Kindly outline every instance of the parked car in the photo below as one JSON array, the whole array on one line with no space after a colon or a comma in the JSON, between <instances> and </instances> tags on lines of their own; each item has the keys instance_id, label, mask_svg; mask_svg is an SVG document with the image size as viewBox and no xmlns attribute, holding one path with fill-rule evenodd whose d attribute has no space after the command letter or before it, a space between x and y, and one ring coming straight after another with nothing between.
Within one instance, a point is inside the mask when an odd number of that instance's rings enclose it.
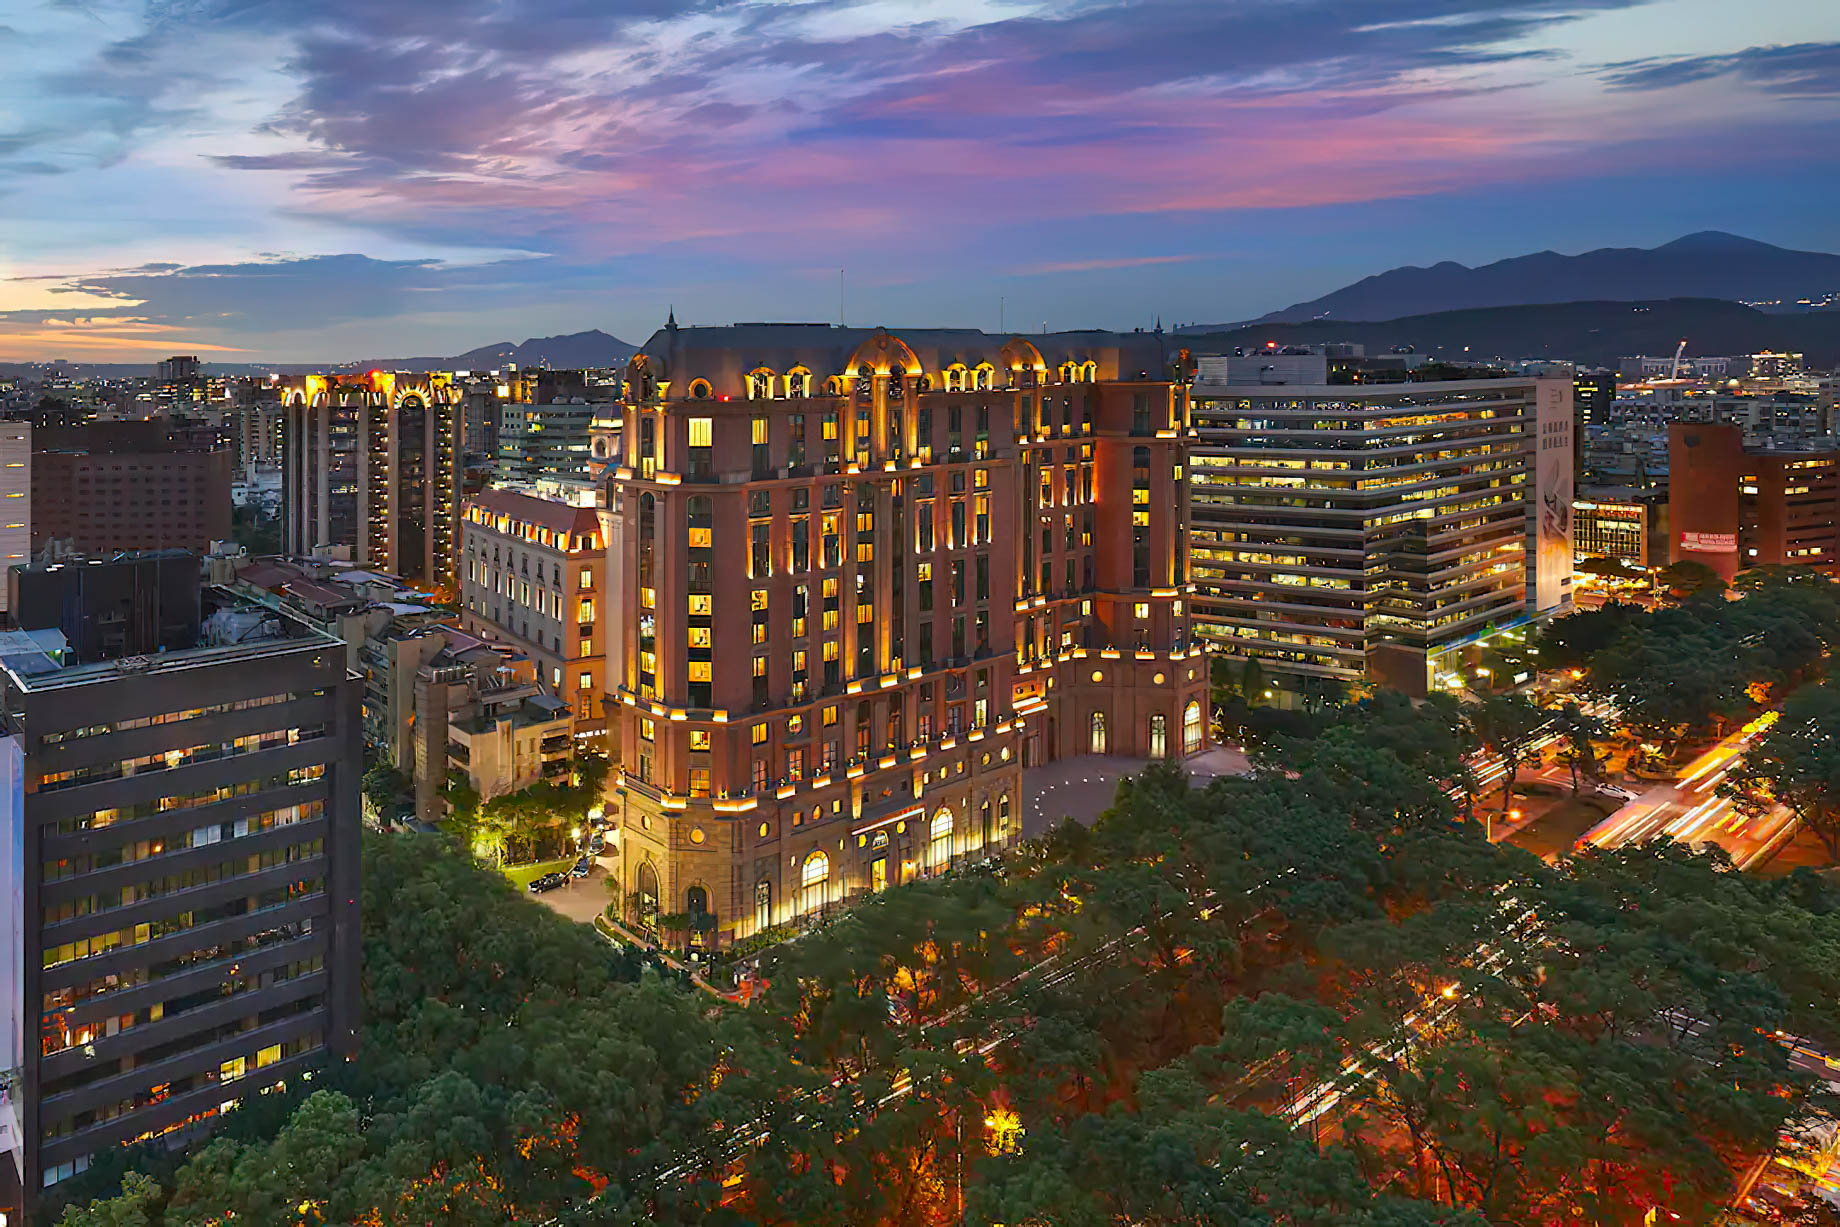
<instances>
[{"instance_id":1,"label":"parked car","mask_svg":"<svg viewBox=\"0 0 1840 1227\"><path fill-rule=\"evenodd\" d=\"M590 856L598 856L605 850L605 839L599 832L595 832L590 838L587 845L587 851Z\"/></svg>"},{"instance_id":2,"label":"parked car","mask_svg":"<svg viewBox=\"0 0 1840 1227\"><path fill-rule=\"evenodd\" d=\"M584 856L575 863L570 872L574 878L586 878L590 873L592 866L592 857Z\"/></svg>"},{"instance_id":3,"label":"parked car","mask_svg":"<svg viewBox=\"0 0 1840 1227\"><path fill-rule=\"evenodd\" d=\"M547 892L563 885L567 880L563 874L556 872L550 872L533 879L529 884L528 888L531 893L538 894Z\"/></svg>"}]
</instances>

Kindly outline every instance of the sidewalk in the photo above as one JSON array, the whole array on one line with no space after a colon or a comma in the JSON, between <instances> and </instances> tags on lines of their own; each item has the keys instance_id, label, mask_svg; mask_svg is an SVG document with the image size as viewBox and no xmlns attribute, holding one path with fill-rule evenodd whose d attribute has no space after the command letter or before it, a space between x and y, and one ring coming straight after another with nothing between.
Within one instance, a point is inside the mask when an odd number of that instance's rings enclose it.
<instances>
[{"instance_id":1,"label":"sidewalk","mask_svg":"<svg viewBox=\"0 0 1840 1227\"><path fill-rule=\"evenodd\" d=\"M656 954L665 965L673 970L687 974L693 984L723 1001L735 1004L745 1004L744 994L734 991L723 991L707 981L696 967L682 962L647 939L608 917L604 913L596 916L593 922L596 931L611 943L624 942Z\"/></svg>"}]
</instances>

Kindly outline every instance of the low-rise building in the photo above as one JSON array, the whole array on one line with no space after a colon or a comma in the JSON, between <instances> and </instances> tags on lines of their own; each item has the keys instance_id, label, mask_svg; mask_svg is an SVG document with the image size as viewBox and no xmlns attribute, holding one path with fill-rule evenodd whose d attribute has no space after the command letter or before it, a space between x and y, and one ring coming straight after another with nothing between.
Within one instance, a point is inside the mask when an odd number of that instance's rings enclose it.
<instances>
[{"instance_id":1,"label":"low-rise building","mask_svg":"<svg viewBox=\"0 0 1840 1227\"><path fill-rule=\"evenodd\" d=\"M1616 560L1644 570L1668 563L1668 504L1666 488L1583 487L1574 501L1574 556L1579 562L1595 558Z\"/></svg>"},{"instance_id":2,"label":"low-rise building","mask_svg":"<svg viewBox=\"0 0 1840 1227\"><path fill-rule=\"evenodd\" d=\"M600 615L605 589L606 548L596 508L516 490L496 489L481 492L469 501L461 519L461 625L470 632L511 645L533 657L542 683L573 712L576 734L599 743L604 735L605 629Z\"/></svg>"},{"instance_id":3,"label":"low-rise building","mask_svg":"<svg viewBox=\"0 0 1840 1227\"><path fill-rule=\"evenodd\" d=\"M442 793L451 770L463 773L482 800L521 790L541 780L564 781L574 749L572 712L540 686L533 658L505 645L489 643L451 627L424 632L427 638L439 637L443 645L415 671L410 772L414 784L418 816L431 823L446 814Z\"/></svg>"}]
</instances>

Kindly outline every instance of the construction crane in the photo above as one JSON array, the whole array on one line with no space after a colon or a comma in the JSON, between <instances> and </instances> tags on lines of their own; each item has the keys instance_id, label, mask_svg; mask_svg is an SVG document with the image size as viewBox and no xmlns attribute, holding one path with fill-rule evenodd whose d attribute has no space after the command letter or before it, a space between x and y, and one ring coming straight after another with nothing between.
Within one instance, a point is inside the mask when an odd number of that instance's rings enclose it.
<instances>
[{"instance_id":1,"label":"construction crane","mask_svg":"<svg viewBox=\"0 0 1840 1227\"><path fill-rule=\"evenodd\" d=\"M1679 343L1672 361L1669 377L1670 382L1679 380L1681 366L1687 341L1683 338Z\"/></svg>"}]
</instances>

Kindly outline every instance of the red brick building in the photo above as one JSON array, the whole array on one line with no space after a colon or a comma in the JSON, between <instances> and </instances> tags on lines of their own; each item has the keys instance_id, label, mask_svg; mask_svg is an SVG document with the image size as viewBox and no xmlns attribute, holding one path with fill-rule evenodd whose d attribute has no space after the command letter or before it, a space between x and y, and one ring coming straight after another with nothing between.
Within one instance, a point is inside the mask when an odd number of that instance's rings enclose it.
<instances>
[{"instance_id":1,"label":"red brick building","mask_svg":"<svg viewBox=\"0 0 1840 1227\"><path fill-rule=\"evenodd\" d=\"M1738 425L1678 422L1670 427L1670 561L1690 559L1706 563L1729 580L1739 571L1763 565L1798 565L1830 570L1840 561L1840 455L1833 449L1745 449Z\"/></svg>"},{"instance_id":2,"label":"red brick building","mask_svg":"<svg viewBox=\"0 0 1840 1227\"><path fill-rule=\"evenodd\" d=\"M1002 339L973 331L870 332L804 324L685 328L668 325L627 366L620 434L596 439L596 455L611 455L604 523L609 544L607 706L624 890L633 914L689 913L708 942L748 935L1007 843L1019 832L1023 766L1090 752L1168 758L1200 750L1206 741L1206 662L1191 642L1187 604L1187 397L1161 335L1089 333Z\"/></svg>"},{"instance_id":3,"label":"red brick building","mask_svg":"<svg viewBox=\"0 0 1840 1227\"><path fill-rule=\"evenodd\" d=\"M44 428L33 432L31 540L35 551L54 539L71 541L79 552L94 553L180 548L204 555L211 541L230 538L233 455L227 444L212 431L188 429L158 419Z\"/></svg>"}]
</instances>

